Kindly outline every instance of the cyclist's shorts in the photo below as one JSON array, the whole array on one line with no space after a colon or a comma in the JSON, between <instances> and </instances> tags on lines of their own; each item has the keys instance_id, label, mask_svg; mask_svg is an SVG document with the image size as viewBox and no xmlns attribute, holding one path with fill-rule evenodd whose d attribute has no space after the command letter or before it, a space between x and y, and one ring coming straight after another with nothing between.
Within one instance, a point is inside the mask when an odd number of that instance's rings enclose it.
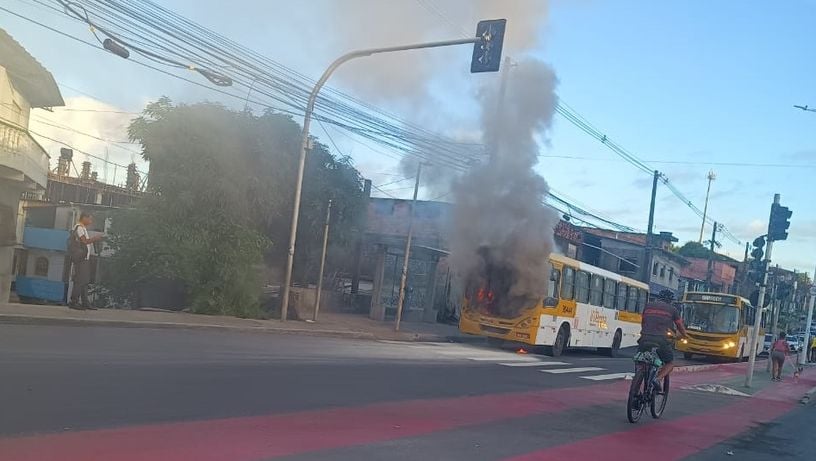
<instances>
[{"instance_id":1,"label":"cyclist's shorts","mask_svg":"<svg viewBox=\"0 0 816 461\"><path fill-rule=\"evenodd\" d=\"M638 351L647 351L654 347L657 347L657 354L663 362L665 364L673 362L674 358L674 354L672 344L665 338L660 336L642 335L638 342L639 346Z\"/></svg>"}]
</instances>

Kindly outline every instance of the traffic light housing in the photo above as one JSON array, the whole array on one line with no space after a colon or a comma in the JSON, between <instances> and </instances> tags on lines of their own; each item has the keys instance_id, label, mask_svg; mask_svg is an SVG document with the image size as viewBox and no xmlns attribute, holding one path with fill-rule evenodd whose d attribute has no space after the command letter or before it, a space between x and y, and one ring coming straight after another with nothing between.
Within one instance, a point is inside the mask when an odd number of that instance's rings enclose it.
<instances>
[{"instance_id":1,"label":"traffic light housing","mask_svg":"<svg viewBox=\"0 0 816 461\"><path fill-rule=\"evenodd\" d=\"M763 280L765 269L765 262L763 261L764 253L763 249L766 243L765 240L765 236L760 236L753 241L753 249L751 253L752 259L748 265L748 275L749 279L755 282L760 282Z\"/></svg>"},{"instance_id":2,"label":"traffic light housing","mask_svg":"<svg viewBox=\"0 0 816 461\"><path fill-rule=\"evenodd\" d=\"M787 208L776 203L774 203L771 208L771 212L768 231L768 239L771 241L787 240L788 235L787 231L790 225L789 219L792 215L792 211Z\"/></svg>"},{"instance_id":3,"label":"traffic light housing","mask_svg":"<svg viewBox=\"0 0 816 461\"><path fill-rule=\"evenodd\" d=\"M482 38L474 44L471 65L471 73L492 72L498 71L500 67L504 36L506 27L506 19L480 21L477 26L476 36Z\"/></svg>"}]
</instances>

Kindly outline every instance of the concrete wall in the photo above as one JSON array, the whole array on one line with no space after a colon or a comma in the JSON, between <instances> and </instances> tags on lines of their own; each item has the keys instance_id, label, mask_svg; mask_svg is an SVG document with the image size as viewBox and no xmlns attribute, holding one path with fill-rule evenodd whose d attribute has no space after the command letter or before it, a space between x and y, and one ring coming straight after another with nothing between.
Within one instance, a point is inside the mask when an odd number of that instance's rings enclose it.
<instances>
[{"instance_id":1,"label":"concrete wall","mask_svg":"<svg viewBox=\"0 0 816 461\"><path fill-rule=\"evenodd\" d=\"M65 268L65 253L60 252L36 249L32 249L27 252L26 273L22 275L34 278L43 278L54 281L63 281L63 277ZM48 274L44 277L40 276L35 273L36 269L37 258L45 257L48 261Z\"/></svg>"},{"instance_id":2,"label":"concrete wall","mask_svg":"<svg viewBox=\"0 0 816 461\"><path fill-rule=\"evenodd\" d=\"M13 86L4 67L0 67L0 119L17 126L27 129L29 124L30 105Z\"/></svg>"}]
</instances>

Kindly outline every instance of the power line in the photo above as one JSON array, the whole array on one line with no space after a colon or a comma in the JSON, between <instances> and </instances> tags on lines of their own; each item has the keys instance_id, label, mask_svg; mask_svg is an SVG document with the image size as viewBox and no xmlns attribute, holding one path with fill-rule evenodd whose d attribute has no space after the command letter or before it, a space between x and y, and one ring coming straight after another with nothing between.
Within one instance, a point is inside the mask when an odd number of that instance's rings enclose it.
<instances>
[{"instance_id":1,"label":"power line","mask_svg":"<svg viewBox=\"0 0 816 461\"><path fill-rule=\"evenodd\" d=\"M67 147L76 152L78 152L87 156L112 165L127 169L129 166L124 165L111 161L77 148L65 142L48 136L29 129L30 133L45 139L58 143ZM138 169L136 171L144 175L148 174Z\"/></svg>"},{"instance_id":2,"label":"power line","mask_svg":"<svg viewBox=\"0 0 816 461\"><path fill-rule=\"evenodd\" d=\"M670 164L699 166L703 165L710 166L754 167L763 168L816 168L816 164L768 163L734 162L689 161L654 160L642 160L645 162L656 164ZM560 155L540 154L538 158L548 158L574 160L585 160L601 162L621 162L625 161L621 159L585 156Z\"/></svg>"}]
</instances>

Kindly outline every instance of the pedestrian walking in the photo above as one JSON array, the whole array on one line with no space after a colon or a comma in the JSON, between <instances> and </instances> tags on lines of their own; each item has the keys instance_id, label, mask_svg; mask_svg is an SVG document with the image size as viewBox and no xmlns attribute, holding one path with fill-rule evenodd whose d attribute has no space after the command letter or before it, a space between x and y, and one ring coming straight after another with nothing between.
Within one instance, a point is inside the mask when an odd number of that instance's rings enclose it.
<instances>
[{"instance_id":1,"label":"pedestrian walking","mask_svg":"<svg viewBox=\"0 0 816 461\"><path fill-rule=\"evenodd\" d=\"M89 303L87 290L91 275L91 268L90 257L94 252L94 243L103 240L103 236L90 237L87 229L93 222L93 216L88 212L81 212L79 220L74 226L70 234L68 244L68 251L70 260L73 266L73 275L72 273L73 287L68 306L73 309L81 310L94 309Z\"/></svg>"},{"instance_id":2,"label":"pedestrian walking","mask_svg":"<svg viewBox=\"0 0 816 461\"><path fill-rule=\"evenodd\" d=\"M789 351L789 346L786 340L786 334L782 331L771 347L771 358L773 366L772 373L772 381L781 381L781 375L786 356Z\"/></svg>"}]
</instances>

